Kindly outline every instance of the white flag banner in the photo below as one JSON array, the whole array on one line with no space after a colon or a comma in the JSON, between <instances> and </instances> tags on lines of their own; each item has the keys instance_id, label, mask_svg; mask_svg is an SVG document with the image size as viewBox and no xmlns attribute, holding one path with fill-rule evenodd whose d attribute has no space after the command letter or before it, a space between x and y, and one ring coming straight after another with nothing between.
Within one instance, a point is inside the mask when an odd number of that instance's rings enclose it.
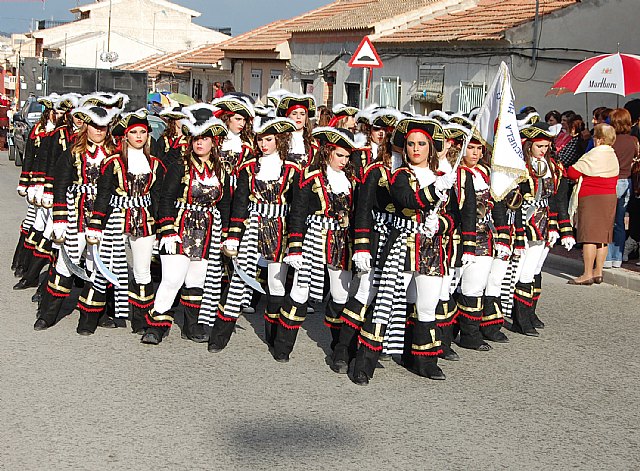
<instances>
[{"instance_id":1,"label":"white flag banner","mask_svg":"<svg viewBox=\"0 0 640 471\"><path fill-rule=\"evenodd\" d=\"M482 138L491 158L491 195L497 201L501 201L514 188L528 177L517 122L513 92L511 86L509 69L503 61L491 86L488 91L482 106L476 117L475 127Z\"/></svg>"}]
</instances>

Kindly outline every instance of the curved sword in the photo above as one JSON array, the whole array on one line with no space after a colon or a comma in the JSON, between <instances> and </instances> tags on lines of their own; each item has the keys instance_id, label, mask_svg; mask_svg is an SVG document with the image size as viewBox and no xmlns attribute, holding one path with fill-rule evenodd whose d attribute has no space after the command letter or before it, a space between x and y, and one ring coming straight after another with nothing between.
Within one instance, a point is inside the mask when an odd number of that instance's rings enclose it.
<instances>
[{"instance_id":1,"label":"curved sword","mask_svg":"<svg viewBox=\"0 0 640 471\"><path fill-rule=\"evenodd\" d=\"M64 245L62 245L59 250L61 256L64 263L67 267L72 275L76 276L81 279L88 282L91 281L89 275L87 275L86 271L79 266L73 263L65 249Z\"/></svg>"},{"instance_id":2,"label":"curved sword","mask_svg":"<svg viewBox=\"0 0 640 471\"><path fill-rule=\"evenodd\" d=\"M116 275L108 269L100 257L99 252L98 244L94 244L91 249L94 262L96 266L100 272L105 278L109 282L113 284L117 288L121 288L121 285Z\"/></svg>"},{"instance_id":3,"label":"curved sword","mask_svg":"<svg viewBox=\"0 0 640 471\"><path fill-rule=\"evenodd\" d=\"M234 269L243 282L248 286L254 290L262 294L266 294L265 290L262 287L258 281L248 275L245 271L241 269L237 262L236 258L232 258L233 262Z\"/></svg>"}]
</instances>

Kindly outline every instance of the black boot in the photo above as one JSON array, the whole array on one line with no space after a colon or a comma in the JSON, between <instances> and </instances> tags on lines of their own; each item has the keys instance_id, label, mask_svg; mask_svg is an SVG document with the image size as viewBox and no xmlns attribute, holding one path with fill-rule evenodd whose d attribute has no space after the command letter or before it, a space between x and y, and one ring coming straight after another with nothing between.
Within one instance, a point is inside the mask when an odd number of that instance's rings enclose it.
<instances>
[{"instance_id":1,"label":"black boot","mask_svg":"<svg viewBox=\"0 0 640 471\"><path fill-rule=\"evenodd\" d=\"M331 369L340 374L346 374L348 371L348 366L351 360L355 356L357 349L357 340L360 329L364 321L367 306L352 297L345 306L341 314L342 324L338 336L338 340L333 350Z\"/></svg>"},{"instance_id":2,"label":"black boot","mask_svg":"<svg viewBox=\"0 0 640 471\"><path fill-rule=\"evenodd\" d=\"M373 377L378 360L383 348L383 343L386 325L373 323L373 317L369 315L360 331L359 340L359 346L355 358L353 376L352 381L358 385L367 385Z\"/></svg>"},{"instance_id":3,"label":"black boot","mask_svg":"<svg viewBox=\"0 0 640 471\"><path fill-rule=\"evenodd\" d=\"M202 299L203 288L182 288L181 293L181 299L180 303L184 306L184 322L181 335L183 339L188 339L197 343L203 343L208 341L208 337L205 330L204 325L198 323L199 312Z\"/></svg>"},{"instance_id":4,"label":"black boot","mask_svg":"<svg viewBox=\"0 0 640 471\"><path fill-rule=\"evenodd\" d=\"M159 313L153 312L152 314L148 313L145 317L146 325L145 331L141 339L141 343L146 344L157 345L168 335L174 319L174 314L173 310L169 310L163 313Z\"/></svg>"},{"instance_id":5,"label":"black boot","mask_svg":"<svg viewBox=\"0 0 640 471\"><path fill-rule=\"evenodd\" d=\"M405 330L404 339L403 352L401 356L402 365L407 369L411 369L413 364L412 347L413 335L413 331L417 317L415 306L414 304L407 306L407 310Z\"/></svg>"},{"instance_id":6,"label":"black boot","mask_svg":"<svg viewBox=\"0 0 640 471\"><path fill-rule=\"evenodd\" d=\"M438 339L440 339L443 352L438 357L450 361L459 361L460 357L451 347L454 338L453 331L458 315L458 310L457 303L452 299L446 300L448 301L440 300L436 309L436 334Z\"/></svg>"},{"instance_id":7,"label":"black boot","mask_svg":"<svg viewBox=\"0 0 640 471\"><path fill-rule=\"evenodd\" d=\"M237 318L224 316L224 313L219 309L208 340L208 352L217 353L223 350L227 346L236 325Z\"/></svg>"},{"instance_id":8,"label":"black boot","mask_svg":"<svg viewBox=\"0 0 640 471\"><path fill-rule=\"evenodd\" d=\"M274 296L269 293L267 306L264 314L265 328L265 335L264 340L270 348L273 348L279 322L280 311L283 306L285 300L285 296Z\"/></svg>"},{"instance_id":9,"label":"black boot","mask_svg":"<svg viewBox=\"0 0 640 471\"><path fill-rule=\"evenodd\" d=\"M458 303L459 313L458 320L460 331L460 339L458 345L461 347L481 351L487 351L493 348L483 340L480 330L480 324L482 317L482 298L462 295L459 296Z\"/></svg>"},{"instance_id":10,"label":"black boot","mask_svg":"<svg viewBox=\"0 0 640 471\"><path fill-rule=\"evenodd\" d=\"M444 380L446 377L437 364L437 360L440 353L442 353L441 343L436 336L436 322L423 322L415 318L413 330L413 338L411 352L413 356L413 360L411 370L420 376L435 380Z\"/></svg>"},{"instance_id":11,"label":"black boot","mask_svg":"<svg viewBox=\"0 0 640 471\"><path fill-rule=\"evenodd\" d=\"M100 318L105 314L106 306L106 293L100 293L94 289L92 283L87 283L83 289L77 305L80 315L76 331L80 335L86 336L94 334L98 326Z\"/></svg>"},{"instance_id":12,"label":"black boot","mask_svg":"<svg viewBox=\"0 0 640 471\"><path fill-rule=\"evenodd\" d=\"M501 330L501 328L504 323L504 318L500 301L500 298L492 296L485 296L483 302L483 315L480 324L480 330L484 339L500 343L508 343L509 339Z\"/></svg>"},{"instance_id":13,"label":"black boot","mask_svg":"<svg viewBox=\"0 0 640 471\"><path fill-rule=\"evenodd\" d=\"M341 316L343 310L346 304L339 304L331 300L327 305L325 312L325 324L330 330L332 339L330 347L331 347L332 352L339 341L340 329L343 323Z\"/></svg>"},{"instance_id":14,"label":"black boot","mask_svg":"<svg viewBox=\"0 0 640 471\"><path fill-rule=\"evenodd\" d=\"M131 329L134 334L143 335L147 327L146 317L152 312L155 296L153 281L147 284L141 285L135 282L135 280L130 280L129 294L130 316Z\"/></svg>"},{"instance_id":15,"label":"black boot","mask_svg":"<svg viewBox=\"0 0 640 471\"><path fill-rule=\"evenodd\" d=\"M41 302L43 298L44 293L46 290L46 288L48 280L48 276L46 276L40 281L37 289L31 299L31 302L40 305Z\"/></svg>"},{"instance_id":16,"label":"black boot","mask_svg":"<svg viewBox=\"0 0 640 471\"><path fill-rule=\"evenodd\" d=\"M279 362L288 362L290 354L294 347L298 332L306 316L307 310L307 303L297 303L287 296L284 305L280 310L279 324L274 341L273 354L274 359Z\"/></svg>"},{"instance_id":17,"label":"black boot","mask_svg":"<svg viewBox=\"0 0 640 471\"><path fill-rule=\"evenodd\" d=\"M54 268L47 283L47 287L44 291L43 300L40 304L38 311L38 317L34 325L34 330L38 331L47 329L55 324L58 320L62 306L70 294L73 284L73 277L65 277L57 273Z\"/></svg>"},{"instance_id":18,"label":"black boot","mask_svg":"<svg viewBox=\"0 0 640 471\"><path fill-rule=\"evenodd\" d=\"M541 273L534 276L534 282L533 303L532 316L531 320L532 324L535 329L542 329L545 325L543 321L539 319L536 312L537 308L538 301L541 295L542 285L542 275Z\"/></svg>"},{"instance_id":19,"label":"black boot","mask_svg":"<svg viewBox=\"0 0 640 471\"><path fill-rule=\"evenodd\" d=\"M531 311L533 308L533 283L526 283L518 282L515 287L514 296L514 303L512 313L512 328L514 332L529 336L537 337L540 335L531 323Z\"/></svg>"},{"instance_id":20,"label":"black boot","mask_svg":"<svg viewBox=\"0 0 640 471\"><path fill-rule=\"evenodd\" d=\"M14 290L21 290L29 288L37 287L39 284L39 280L40 274L50 261L45 258L37 257L33 257L30 264L28 269L21 279L13 287Z\"/></svg>"},{"instance_id":21,"label":"black boot","mask_svg":"<svg viewBox=\"0 0 640 471\"><path fill-rule=\"evenodd\" d=\"M11 270L14 271L17 269L20 264L20 260L22 255L22 250L24 250L24 242L27 234L21 231L20 233L19 240L16 246L13 257L11 266Z\"/></svg>"},{"instance_id":22,"label":"black boot","mask_svg":"<svg viewBox=\"0 0 640 471\"><path fill-rule=\"evenodd\" d=\"M103 311L98 320L98 327L107 328L117 328L117 325L115 321L116 306L115 299L115 293L113 287L108 287L105 296L105 307Z\"/></svg>"}]
</instances>

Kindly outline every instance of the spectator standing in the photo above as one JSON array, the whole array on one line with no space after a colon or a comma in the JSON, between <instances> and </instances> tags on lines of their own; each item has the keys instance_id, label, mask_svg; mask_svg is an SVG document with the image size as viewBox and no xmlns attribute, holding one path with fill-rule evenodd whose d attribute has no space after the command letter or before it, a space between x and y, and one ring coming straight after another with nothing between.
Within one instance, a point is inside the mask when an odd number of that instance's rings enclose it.
<instances>
[{"instance_id":1,"label":"spectator standing","mask_svg":"<svg viewBox=\"0 0 640 471\"><path fill-rule=\"evenodd\" d=\"M616 133L613 127L605 124L599 124L594 129L595 148L584 155L571 167L567 168L567 176L571 179L578 181L572 199L577 205L577 241L583 243L583 250L584 272L580 277L570 280L568 284L579 285L589 285L602 282L602 272L608 249L607 245L613 240L613 225L616 209L616 186L618 179L619 169L618 160L612 147L616 140ZM570 209L570 215L575 214L575 203Z\"/></svg>"},{"instance_id":2,"label":"spectator standing","mask_svg":"<svg viewBox=\"0 0 640 471\"><path fill-rule=\"evenodd\" d=\"M638 145L638 139L630 134L632 124L630 112L622 107L611 111L608 117L616 133L616 139L613 146L619 165L619 174L616 188L617 202L613 233L613 242L609 244L607 257L603 268L621 268L626 237L624 219L632 191L631 178L631 166L634 159L638 157L639 152Z\"/></svg>"},{"instance_id":3,"label":"spectator standing","mask_svg":"<svg viewBox=\"0 0 640 471\"><path fill-rule=\"evenodd\" d=\"M221 98L224 94L223 90L222 89L222 84L219 82L214 82L213 86L214 98L215 99Z\"/></svg>"}]
</instances>

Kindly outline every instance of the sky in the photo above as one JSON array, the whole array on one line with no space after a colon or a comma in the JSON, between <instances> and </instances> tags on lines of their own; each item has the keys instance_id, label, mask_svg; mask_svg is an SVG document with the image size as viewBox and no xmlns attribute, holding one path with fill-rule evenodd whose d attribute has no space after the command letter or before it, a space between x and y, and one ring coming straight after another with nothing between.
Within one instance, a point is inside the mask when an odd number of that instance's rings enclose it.
<instances>
[{"instance_id":1,"label":"sky","mask_svg":"<svg viewBox=\"0 0 640 471\"><path fill-rule=\"evenodd\" d=\"M331 0L171 0L177 4L201 12L201 16L195 19L195 23L209 27L232 27L232 35L237 35L278 19L288 18L316 8L331 2ZM68 10L78 5L93 3L93 0L44 0L9 0L0 0L0 31L5 33L26 32L30 30L32 19L61 20L72 20L73 16Z\"/></svg>"}]
</instances>

